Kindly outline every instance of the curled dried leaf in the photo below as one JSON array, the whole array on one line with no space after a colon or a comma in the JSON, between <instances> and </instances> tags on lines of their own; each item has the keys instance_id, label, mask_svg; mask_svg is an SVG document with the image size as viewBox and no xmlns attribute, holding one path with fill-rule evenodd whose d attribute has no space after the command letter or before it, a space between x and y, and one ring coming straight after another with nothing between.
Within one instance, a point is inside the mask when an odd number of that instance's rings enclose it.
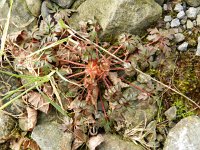
<instances>
[{"instance_id":1,"label":"curled dried leaf","mask_svg":"<svg viewBox=\"0 0 200 150\"><path fill-rule=\"evenodd\" d=\"M44 98L43 99L42 95L37 92L29 92L24 98L24 99L26 98L28 103L32 105L34 108L34 109L39 110L45 113L47 113L49 109L49 102L46 102Z\"/></svg>"}]
</instances>

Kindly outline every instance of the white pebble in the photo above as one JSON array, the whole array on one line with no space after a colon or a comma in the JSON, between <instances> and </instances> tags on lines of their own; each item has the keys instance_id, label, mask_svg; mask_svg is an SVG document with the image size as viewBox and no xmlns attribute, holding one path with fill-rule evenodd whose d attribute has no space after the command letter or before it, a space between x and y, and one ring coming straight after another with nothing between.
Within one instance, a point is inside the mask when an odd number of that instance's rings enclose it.
<instances>
[{"instance_id":1,"label":"white pebble","mask_svg":"<svg viewBox=\"0 0 200 150\"><path fill-rule=\"evenodd\" d=\"M175 40L177 43L182 42L185 38L185 37L182 33L178 33L174 35L175 39Z\"/></svg>"},{"instance_id":2,"label":"white pebble","mask_svg":"<svg viewBox=\"0 0 200 150\"><path fill-rule=\"evenodd\" d=\"M186 25L187 29L192 29L194 26L192 21L191 20L187 20L187 21Z\"/></svg>"},{"instance_id":3,"label":"white pebble","mask_svg":"<svg viewBox=\"0 0 200 150\"><path fill-rule=\"evenodd\" d=\"M182 43L182 44L178 46L178 50L181 51L187 51L188 44L189 43L186 42Z\"/></svg>"},{"instance_id":4,"label":"white pebble","mask_svg":"<svg viewBox=\"0 0 200 150\"><path fill-rule=\"evenodd\" d=\"M176 3L174 10L177 12L179 12L183 10L183 6L179 3L177 5Z\"/></svg>"},{"instance_id":5,"label":"white pebble","mask_svg":"<svg viewBox=\"0 0 200 150\"><path fill-rule=\"evenodd\" d=\"M180 24L180 22L178 18L176 18L172 20L171 23L171 24L172 29L174 27L178 27Z\"/></svg>"},{"instance_id":6,"label":"white pebble","mask_svg":"<svg viewBox=\"0 0 200 150\"><path fill-rule=\"evenodd\" d=\"M165 22L169 22L173 19L172 18L169 14L169 16L165 16L164 19Z\"/></svg>"},{"instance_id":7,"label":"white pebble","mask_svg":"<svg viewBox=\"0 0 200 150\"><path fill-rule=\"evenodd\" d=\"M198 9L193 7L190 7L186 12L187 17L190 19L196 19L196 17L198 13Z\"/></svg>"},{"instance_id":8,"label":"white pebble","mask_svg":"<svg viewBox=\"0 0 200 150\"><path fill-rule=\"evenodd\" d=\"M177 15L177 18L182 19L185 17L185 12L184 11L180 11Z\"/></svg>"}]
</instances>

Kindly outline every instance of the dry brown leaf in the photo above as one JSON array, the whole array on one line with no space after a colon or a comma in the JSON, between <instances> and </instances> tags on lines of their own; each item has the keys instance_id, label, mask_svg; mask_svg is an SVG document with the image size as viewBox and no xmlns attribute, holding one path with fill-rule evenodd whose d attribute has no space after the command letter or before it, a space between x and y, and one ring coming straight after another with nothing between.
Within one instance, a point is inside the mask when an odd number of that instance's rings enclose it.
<instances>
[{"instance_id":1,"label":"dry brown leaf","mask_svg":"<svg viewBox=\"0 0 200 150\"><path fill-rule=\"evenodd\" d=\"M90 138L88 142L88 148L91 150L95 150L97 146L99 146L104 140L103 136L101 134L97 134L99 135Z\"/></svg>"},{"instance_id":2,"label":"dry brown leaf","mask_svg":"<svg viewBox=\"0 0 200 150\"><path fill-rule=\"evenodd\" d=\"M30 139L26 138L25 137L22 145L22 146L24 150L27 149L36 150L40 150L40 149L36 142Z\"/></svg>"},{"instance_id":3,"label":"dry brown leaf","mask_svg":"<svg viewBox=\"0 0 200 150\"><path fill-rule=\"evenodd\" d=\"M16 141L16 140L11 141L10 148L13 150L28 150L26 149L35 150L40 150L40 149L36 142L32 140L25 137L21 137L21 138Z\"/></svg>"},{"instance_id":4,"label":"dry brown leaf","mask_svg":"<svg viewBox=\"0 0 200 150\"><path fill-rule=\"evenodd\" d=\"M45 101L41 94L40 94L36 92L30 92L28 93L28 97L27 101L37 110L39 110L45 113L47 113L49 109L49 103Z\"/></svg>"},{"instance_id":5,"label":"dry brown leaf","mask_svg":"<svg viewBox=\"0 0 200 150\"><path fill-rule=\"evenodd\" d=\"M28 118L27 117L28 121L28 125L27 123L28 129L28 131L32 130L35 126L37 122L37 111L36 110L29 107L27 107L26 110L27 110Z\"/></svg>"},{"instance_id":6,"label":"dry brown leaf","mask_svg":"<svg viewBox=\"0 0 200 150\"><path fill-rule=\"evenodd\" d=\"M52 99L53 97L53 93L54 95L52 86L48 83L47 83L43 85L43 91L46 95Z\"/></svg>"}]
</instances>

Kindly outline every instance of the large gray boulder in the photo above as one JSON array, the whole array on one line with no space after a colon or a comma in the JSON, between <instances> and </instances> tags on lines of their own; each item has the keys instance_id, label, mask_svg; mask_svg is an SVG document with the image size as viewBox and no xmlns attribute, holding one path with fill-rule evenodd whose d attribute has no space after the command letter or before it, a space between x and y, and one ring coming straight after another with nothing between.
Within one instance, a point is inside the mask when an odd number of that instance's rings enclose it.
<instances>
[{"instance_id":1,"label":"large gray boulder","mask_svg":"<svg viewBox=\"0 0 200 150\"><path fill-rule=\"evenodd\" d=\"M196 116L191 116L181 120L180 122L176 124L174 128L171 129L168 135L165 143L164 150L199 150L200 146L200 138L198 138L200 134L200 118Z\"/></svg>"},{"instance_id":2,"label":"large gray boulder","mask_svg":"<svg viewBox=\"0 0 200 150\"><path fill-rule=\"evenodd\" d=\"M184 0L186 1L188 5L195 7L199 6L200 4L200 0Z\"/></svg>"},{"instance_id":3,"label":"large gray boulder","mask_svg":"<svg viewBox=\"0 0 200 150\"><path fill-rule=\"evenodd\" d=\"M54 122L45 122L45 123L37 125L32 132L31 136L37 143L41 149L42 150L71 150L71 147L73 139L73 134L71 133L65 132L61 130L60 131L60 126L58 123Z\"/></svg>"},{"instance_id":4,"label":"large gray boulder","mask_svg":"<svg viewBox=\"0 0 200 150\"><path fill-rule=\"evenodd\" d=\"M14 2L13 0L13 5L12 10L9 27L9 33L18 31L26 29L30 29L35 25L37 24L36 19L33 15L28 8L26 1L27 0L15 0ZM3 4L0 7L0 26L4 26L5 22L6 22L7 16L9 9L10 3L9 5L9 0L5 0L7 1L4 3L0 3L1 4ZM38 12L38 10L34 10L34 13ZM33 7L31 11L33 11L34 8ZM37 8L40 8L38 5ZM34 6L36 6L35 4Z\"/></svg>"},{"instance_id":5,"label":"large gray boulder","mask_svg":"<svg viewBox=\"0 0 200 150\"><path fill-rule=\"evenodd\" d=\"M81 4L77 9L78 13L75 13L71 18L69 22L69 23L72 27L77 28L79 22L83 20L84 21L96 19L100 25L102 27L103 31L101 35L102 39L107 40L113 39L114 38L120 34L126 32L134 34L140 34L144 33L146 28L147 28L159 19L162 13L162 8L153 0L87 0Z\"/></svg>"}]
</instances>

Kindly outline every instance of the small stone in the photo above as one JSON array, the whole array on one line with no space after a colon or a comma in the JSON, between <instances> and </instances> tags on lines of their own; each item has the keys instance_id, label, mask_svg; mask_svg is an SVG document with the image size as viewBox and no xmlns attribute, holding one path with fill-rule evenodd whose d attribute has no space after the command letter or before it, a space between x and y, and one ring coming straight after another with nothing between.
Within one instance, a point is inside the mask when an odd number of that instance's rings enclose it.
<instances>
[{"instance_id":1,"label":"small stone","mask_svg":"<svg viewBox=\"0 0 200 150\"><path fill-rule=\"evenodd\" d=\"M186 42L182 43L182 44L178 46L178 50L181 51L187 51L188 43L189 42Z\"/></svg>"},{"instance_id":2,"label":"small stone","mask_svg":"<svg viewBox=\"0 0 200 150\"><path fill-rule=\"evenodd\" d=\"M200 56L200 35L198 38L198 42L196 54L198 56Z\"/></svg>"},{"instance_id":3,"label":"small stone","mask_svg":"<svg viewBox=\"0 0 200 150\"><path fill-rule=\"evenodd\" d=\"M185 14L185 12L184 11L180 11L177 15L177 18L182 19L184 18Z\"/></svg>"},{"instance_id":4,"label":"small stone","mask_svg":"<svg viewBox=\"0 0 200 150\"><path fill-rule=\"evenodd\" d=\"M182 42L185 38L185 37L182 33L178 33L173 36L175 36L175 40L177 43Z\"/></svg>"},{"instance_id":5,"label":"small stone","mask_svg":"<svg viewBox=\"0 0 200 150\"><path fill-rule=\"evenodd\" d=\"M194 27L198 25L197 24L196 20L192 20L194 21L192 22Z\"/></svg>"},{"instance_id":6,"label":"small stone","mask_svg":"<svg viewBox=\"0 0 200 150\"><path fill-rule=\"evenodd\" d=\"M182 25L186 24L187 20L187 16L184 16L182 20L181 18L181 23Z\"/></svg>"},{"instance_id":7,"label":"small stone","mask_svg":"<svg viewBox=\"0 0 200 150\"><path fill-rule=\"evenodd\" d=\"M177 12L179 12L183 10L183 6L179 3L177 5L176 3L174 10Z\"/></svg>"},{"instance_id":8,"label":"small stone","mask_svg":"<svg viewBox=\"0 0 200 150\"><path fill-rule=\"evenodd\" d=\"M165 111L164 115L165 113L166 118L170 121L171 121L175 119L176 119L176 114L177 110L176 106L174 106L170 107L167 111Z\"/></svg>"},{"instance_id":9,"label":"small stone","mask_svg":"<svg viewBox=\"0 0 200 150\"><path fill-rule=\"evenodd\" d=\"M172 29L174 27L178 27L180 24L180 22L178 18L176 18L172 20L171 23L171 24Z\"/></svg>"},{"instance_id":10,"label":"small stone","mask_svg":"<svg viewBox=\"0 0 200 150\"><path fill-rule=\"evenodd\" d=\"M190 19L196 19L196 17L198 13L198 9L193 7L190 7L186 12L187 17Z\"/></svg>"},{"instance_id":11,"label":"small stone","mask_svg":"<svg viewBox=\"0 0 200 150\"><path fill-rule=\"evenodd\" d=\"M186 29L186 25L183 25L183 29Z\"/></svg>"},{"instance_id":12,"label":"small stone","mask_svg":"<svg viewBox=\"0 0 200 150\"><path fill-rule=\"evenodd\" d=\"M165 4L164 3L163 8L166 12L168 9L168 8L167 4Z\"/></svg>"},{"instance_id":13,"label":"small stone","mask_svg":"<svg viewBox=\"0 0 200 150\"><path fill-rule=\"evenodd\" d=\"M197 14L197 20L196 18L197 26L200 26L200 13L198 16Z\"/></svg>"},{"instance_id":14,"label":"small stone","mask_svg":"<svg viewBox=\"0 0 200 150\"><path fill-rule=\"evenodd\" d=\"M192 29L194 26L191 20L187 20L187 21L186 25L187 29Z\"/></svg>"},{"instance_id":15,"label":"small stone","mask_svg":"<svg viewBox=\"0 0 200 150\"><path fill-rule=\"evenodd\" d=\"M164 19L165 22L169 22L173 19L172 18L169 14L169 16L165 16Z\"/></svg>"},{"instance_id":16,"label":"small stone","mask_svg":"<svg viewBox=\"0 0 200 150\"><path fill-rule=\"evenodd\" d=\"M168 21L166 24L166 29L169 29L170 27L170 23Z\"/></svg>"}]
</instances>

